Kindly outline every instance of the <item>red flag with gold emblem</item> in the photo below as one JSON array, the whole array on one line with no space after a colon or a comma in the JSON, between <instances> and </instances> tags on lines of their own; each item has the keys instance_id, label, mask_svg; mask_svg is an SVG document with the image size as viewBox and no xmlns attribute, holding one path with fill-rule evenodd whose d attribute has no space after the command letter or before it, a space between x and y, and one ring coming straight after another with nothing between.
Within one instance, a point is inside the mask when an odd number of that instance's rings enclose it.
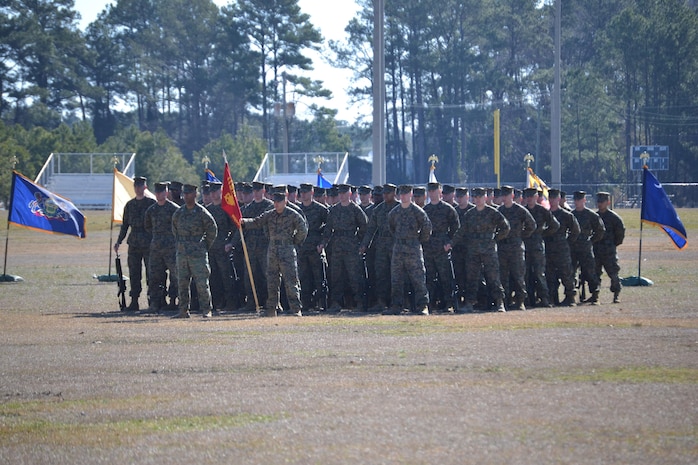
<instances>
[{"instance_id":1,"label":"red flag with gold emblem","mask_svg":"<svg viewBox=\"0 0 698 465\"><path fill-rule=\"evenodd\" d=\"M234 184L230 174L228 163L226 161L224 169L224 173L222 185L222 203L221 205L223 209L231 218L238 228L240 228L242 216L239 204L238 203L235 192Z\"/></svg>"}]
</instances>

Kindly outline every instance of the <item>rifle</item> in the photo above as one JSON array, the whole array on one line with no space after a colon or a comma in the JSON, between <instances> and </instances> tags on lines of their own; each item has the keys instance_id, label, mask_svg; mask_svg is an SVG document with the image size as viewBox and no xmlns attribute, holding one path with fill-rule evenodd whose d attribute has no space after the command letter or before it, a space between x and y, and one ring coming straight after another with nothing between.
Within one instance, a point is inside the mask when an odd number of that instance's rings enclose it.
<instances>
[{"instance_id":1,"label":"rifle","mask_svg":"<svg viewBox=\"0 0 698 465\"><path fill-rule=\"evenodd\" d=\"M115 261L118 278L117 285L118 283L118 289L117 298L119 298L119 303L120 311L126 311L127 308L125 294L126 296L126 278L124 277L121 262L120 256L117 252L116 256Z\"/></svg>"},{"instance_id":2,"label":"rifle","mask_svg":"<svg viewBox=\"0 0 698 465\"><path fill-rule=\"evenodd\" d=\"M364 280L363 284L362 301L363 311L367 311L368 307L370 282L366 258L366 254L361 254L363 267L363 272Z\"/></svg>"},{"instance_id":3,"label":"rifle","mask_svg":"<svg viewBox=\"0 0 698 465\"><path fill-rule=\"evenodd\" d=\"M324 249L320 256L322 267L322 280L320 292L321 292L320 301L319 303L325 311L328 307L328 302L329 286L327 276L327 262L326 257Z\"/></svg>"},{"instance_id":4,"label":"rifle","mask_svg":"<svg viewBox=\"0 0 698 465\"><path fill-rule=\"evenodd\" d=\"M452 280L451 281L451 288L452 296L454 303L454 309L455 313L460 313L459 302L460 298L458 286L456 279L452 257L451 250L448 253L448 259L450 266Z\"/></svg>"}]
</instances>

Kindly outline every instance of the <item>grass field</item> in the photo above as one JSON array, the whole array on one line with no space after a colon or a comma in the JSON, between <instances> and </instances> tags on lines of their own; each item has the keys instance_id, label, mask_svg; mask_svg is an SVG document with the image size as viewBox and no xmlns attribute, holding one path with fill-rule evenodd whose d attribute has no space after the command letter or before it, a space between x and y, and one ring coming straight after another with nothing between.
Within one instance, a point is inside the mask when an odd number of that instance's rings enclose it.
<instances>
[{"instance_id":1,"label":"grass field","mask_svg":"<svg viewBox=\"0 0 698 465\"><path fill-rule=\"evenodd\" d=\"M156 316L131 316L118 311L115 283L100 283L92 276L109 273L109 250L111 233L108 212L88 212L87 239L44 234L10 226L6 272L24 277L25 282L0 284L0 464L125 463L179 464L248 463L445 463L694 464L698 455L698 320L694 246L678 252L661 230L645 227L643 232L642 275L654 281L654 286L623 289L621 304L612 304L607 278L602 281L601 305L490 314L421 316L324 316L266 319L240 315L178 321ZM619 210L629 231L619 251L623 276L638 274L639 210ZM698 225L698 210L679 210L690 240ZM0 212L0 224L6 224L6 212Z\"/></svg>"}]
</instances>

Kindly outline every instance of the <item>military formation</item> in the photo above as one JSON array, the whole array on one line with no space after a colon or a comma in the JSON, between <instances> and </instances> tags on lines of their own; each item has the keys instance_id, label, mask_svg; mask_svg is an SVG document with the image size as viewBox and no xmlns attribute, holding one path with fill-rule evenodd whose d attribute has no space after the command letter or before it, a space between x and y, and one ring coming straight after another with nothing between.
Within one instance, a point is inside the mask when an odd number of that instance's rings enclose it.
<instances>
[{"instance_id":1,"label":"military formation","mask_svg":"<svg viewBox=\"0 0 698 465\"><path fill-rule=\"evenodd\" d=\"M586 206L587 194L582 191L573 192L574 209L565 204L566 193L550 188L546 198L535 188L519 190L509 185L496 189L457 187L431 182L424 187L407 185L355 186L344 184L323 188L303 183L299 187L241 182L234 185L242 215L240 230L222 207L221 182L206 182L201 186L162 181L154 185L155 200L145 196L148 180L138 176L134 181L136 196L125 205L122 225L114 249L116 253L127 236L131 302L126 311L148 313L176 312L173 318L189 318L194 311L206 318L225 313L247 313L271 316L352 312L394 314L469 313L479 311L501 312L558 306L572 307L583 302L598 306L602 272L608 275L614 304L619 302L621 289L617 248L624 241L625 229L622 219L610 208L610 193L598 192L596 212ZM149 308L139 309L144 264Z\"/></svg>"}]
</instances>

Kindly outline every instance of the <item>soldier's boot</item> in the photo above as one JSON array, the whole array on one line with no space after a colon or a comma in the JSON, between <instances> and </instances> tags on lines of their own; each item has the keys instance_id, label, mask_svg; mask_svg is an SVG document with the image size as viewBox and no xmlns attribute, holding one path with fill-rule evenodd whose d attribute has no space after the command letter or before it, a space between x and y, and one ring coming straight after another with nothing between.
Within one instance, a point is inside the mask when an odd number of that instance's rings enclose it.
<instances>
[{"instance_id":1,"label":"soldier's boot","mask_svg":"<svg viewBox=\"0 0 698 465\"><path fill-rule=\"evenodd\" d=\"M429 315L430 312L429 307L428 305L424 305L421 309L419 313L423 315Z\"/></svg>"},{"instance_id":2,"label":"soldier's boot","mask_svg":"<svg viewBox=\"0 0 698 465\"><path fill-rule=\"evenodd\" d=\"M524 301L524 299L520 297L518 297L514 300L514 304L511 308L515 310L525 311L526 309Z\"/></svg>"},{"instance_id":3,"label":"soldier's boot","mask_svg":"<svg viewBox=\"0 0 698 465\"><path fill-rule=\"evenodd\" d=\"M394 305L392 307L388 308L387 308L381 313L384 315L399 315L402 313L402 309L398 306Z\"/></svg>"},{"instance_id":4,"label":"soldier's boot","mask_svg":"<svg viewBox=\"0 0 698 465\"><path fill-rule=\"evenodd\" d=\"M126 311L131 312L135 312L139 311L139 306L138 299L137 297L133 297L129 305L126 309Z\"/></svg>"},{"instance_id":5,"label":"soldier's boot","mask_svg":"<svg viewBox=\"0 0 698 465\"><path fill-rule=\"evenodd\" d=\"M620 301L619 297L620 291L615 291L614 294L613 299L613 303L620 303Z\"/></svg>"},{"instance_id":6,"label":"soldier's boot","mask_svg":"<svg viewBox=\"0 0 698 465\"><path fill-rule=\"evenodd\" d=\"M599 291L594 291L593 293L592 291L591 297L586 301L592 305L600 305L599 298Z\"/></svg>"},{"instance_id":7,"label":"soldier's boot","mask_svg":"<svg viewBox=\"0 0 698 465\"><path fill-rule=\"evenodd\" d=\"M339 313L341 310L341 306L339 303L335 302L327 309L328 314L329 313Z\"/></svg>"},{"instance_id":8,"label":"soldier's boot","mask_svg":"<svg viewBox=\"0 0 698 465\"><path fill-rule=\"evenodd\" d=\"M172 318L177 319L183 319L190 318L190 314L188 310L180 310L177 314L172 317Z\"/></svg>"},{"instance_id":9,"label":"soldier's boot","mask_svg":"<svg viewBox=\"0 0 698 465\"><path fill-rule=\"evenodd\" d=\"M381 299L379 299L376 304L368 309L369 312L377 313L381 313L382 312L386 309L386 305L384 301Z\"/></svg>"},{"instance_id":10,"label":"soldier's boot","mask_svg":"<svg viewBox=\"0 0 698 465\"><path fill-rule=\"evenodd\" d=\"M276 317L277 315L277 309L275 308L266 308L265 311L264 316L269 317Z\"/></svg>"},{"instance_id":11,"label":"soldier's boot","mask_svg":"<svg viewBox=\"0 0 698 465\"><path fill-rule=\"evenodd\" d=\"M506 312L506 310L502 299L496 299L495 302L495 308L496 312Z\"/></svg>"},{"instance_id":12,"label":"soldier's boot","mask_svg":"<svg viewBox=\"0 0 698 465\"><path fill-rule=\"evenodd\" d=\"M575 307L576 305L575 298L574 294L568 294L560 305L570 307Z\"/></svg>"},{"instance_id":13,"label":"soldier's boot","mask_svg":"<svg viewBox=\"0 0 698 465\"><path fill-rule=\"evenodd\" d=\"M551 308L552 306L548 297L542 297L540 302L540 306L544 308Z\"/></svg>"}]
</instances>

